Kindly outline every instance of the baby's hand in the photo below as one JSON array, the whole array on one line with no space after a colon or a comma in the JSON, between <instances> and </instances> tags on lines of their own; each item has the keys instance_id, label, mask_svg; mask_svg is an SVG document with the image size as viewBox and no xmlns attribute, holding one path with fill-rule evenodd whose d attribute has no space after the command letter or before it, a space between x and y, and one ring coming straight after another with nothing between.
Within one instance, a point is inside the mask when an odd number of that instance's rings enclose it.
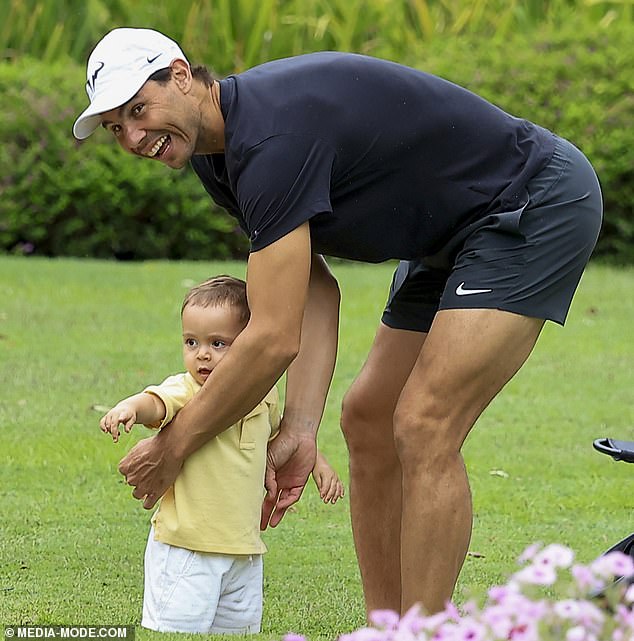
<instances>
[{"instance_id":1,"label":"baby's hand","mask_svg":"<svg viewBox=\"0 0 634 641\"><path fill-rule=\"evenodd\" d=\"M336 472L332 469L321 452L318 452L315 466L312 473L313 478L316 484L322 500L326 503L330 503L334 504L340 498L344 497L344 487Z\"/></svg>"},{"instance_id":2,"label":"baby's hand","mask_svg":"<svg viewBox=\"0 0 634 641\"><path fill-rule=\"evenodd\" d=\"M120 403L110 410L100 421L100 427L103 432L111 434L114 442L118 442L120 433L119 430L119 425L122 424L126 433L129 433L136 421L137 416L135 408L128 404Z\"/></svg>"}]
</instances>

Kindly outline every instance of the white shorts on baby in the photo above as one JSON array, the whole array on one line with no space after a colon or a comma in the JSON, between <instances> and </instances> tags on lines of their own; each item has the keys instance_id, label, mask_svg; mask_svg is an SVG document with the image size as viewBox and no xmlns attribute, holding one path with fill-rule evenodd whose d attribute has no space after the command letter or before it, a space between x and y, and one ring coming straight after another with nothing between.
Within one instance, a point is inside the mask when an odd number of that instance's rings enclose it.
<instances>
[{"instance_id":1,"label":"white shorts on baby","mask_svg":"<svg viewBox=\"0 0 634 641\"><path fill-rule=\"evenodd\" d=\"M260 632L262 613L262 555L241 555L235 556L193 551L169 545L155 540L152 527L145 552L145 571L142 627L161 632L210 633L224 634Z\"/></svg>"}]
</instances>

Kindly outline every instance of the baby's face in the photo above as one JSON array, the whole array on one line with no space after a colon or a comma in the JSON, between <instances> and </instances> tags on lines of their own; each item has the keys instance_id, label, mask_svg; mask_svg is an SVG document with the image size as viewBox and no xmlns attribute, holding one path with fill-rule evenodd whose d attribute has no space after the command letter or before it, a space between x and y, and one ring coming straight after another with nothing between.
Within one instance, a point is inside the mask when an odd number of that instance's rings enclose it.
<instances>
[{"instance_id":1,"label":"baby's face","mask_svg":"<svg viewBox=\"0 0 634 641\"><path fill-rule=\"evenodd\" d=\"M183 344L183 356L186 369L197 382L202 385L216 366L225 355L235 339L244 328L244 323L240 320L238 312L233 307L226 305L204 307L190 304L185 307L182 314Z\"/></svg>"}]
</instances>

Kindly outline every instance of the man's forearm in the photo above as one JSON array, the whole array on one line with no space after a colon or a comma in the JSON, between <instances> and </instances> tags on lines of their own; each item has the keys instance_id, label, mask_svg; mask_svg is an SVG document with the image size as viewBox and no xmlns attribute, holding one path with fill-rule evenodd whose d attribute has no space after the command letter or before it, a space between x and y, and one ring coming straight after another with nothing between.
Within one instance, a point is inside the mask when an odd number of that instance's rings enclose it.
<instances>
[{"instance_id":1,"label":"man's forearm","mask_svg":"<svg viewBox=\"0 0 634 641\"><path fill-rule=\"evenodd\" d=\"M339 289L324 260L318 256L312 256L308 291L301 326L301 341L298 354L288 369L284 416L280 428L280 434L269 443L265 481L267 492L262 508L261 529L277 526L291 505L299 500L307 479L315 465L316 447L316 436L334 370L337 349L339 306Z\"/></svg>"},{"instance_id":2,"label":"man's forearm","mask_svg":"<svg viewBox=\"0 0 634 641\"><path fill-rule=\"evenodd\" d=\"M299 352L302 322L307 301L311 269L310 234L308 223L304 224L269 246L250 255L247 273L247 293L251 314L249 324L236 338L227 354L214 369L199 392L176 417L166 446L172 449L174 456L182 460L206 442L241 419L261 401L288 367Z\"/></svg>"},{"instance_id":3,"label":"man's forearm","mask_svg":"<svg viewBox=\"0 0 634 641\"><path fill-rule=\"evenodd\" d=\"M301 349L288 370L287 377L283 430L294 430L298 435L309 434L314 436L318 429L322 416L335 365L337 350L340 294L337 283L321 256L314 256L311 271L311 278L302 327Z\"/></svg>"},{"instance_id":4,"label":"man's forearm","mask_svg":"<svg viewBox=\"0 0 634 641\"><path fill-rule=\"evenodd\" d=\"M248 326L233 343L229 352L215 368L201 389L176 416L165 432L169 433L166 446L172 448L177 458L184 459L214 437L243 418L263 399L283 373L296 353L276 347L273 338L250 332Z\"/></svg>"}]
</instances>

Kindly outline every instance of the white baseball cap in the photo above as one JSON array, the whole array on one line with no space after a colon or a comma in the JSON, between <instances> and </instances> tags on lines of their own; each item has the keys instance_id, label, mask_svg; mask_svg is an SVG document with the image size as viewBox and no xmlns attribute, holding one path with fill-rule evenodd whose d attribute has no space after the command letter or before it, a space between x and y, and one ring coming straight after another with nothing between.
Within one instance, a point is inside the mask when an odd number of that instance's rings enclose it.
<instances>
[{"instance_id":1,"label":"white baseball cap","mask_svg":"<svg viewBox=\"0 0 634 641\"><path fill-rule=\"evenodd\" d=\"M161 33L151 29L117 28L106 34L93 50L88 60L86 90L91 103L76 120L73 127L73 134L78 139L86 139L101 123L100 114L123 105L135 95L154 72L169 67L173 60L180 59L189 64L180 47L173 41Z\"/></svg>"}]
</instances>

